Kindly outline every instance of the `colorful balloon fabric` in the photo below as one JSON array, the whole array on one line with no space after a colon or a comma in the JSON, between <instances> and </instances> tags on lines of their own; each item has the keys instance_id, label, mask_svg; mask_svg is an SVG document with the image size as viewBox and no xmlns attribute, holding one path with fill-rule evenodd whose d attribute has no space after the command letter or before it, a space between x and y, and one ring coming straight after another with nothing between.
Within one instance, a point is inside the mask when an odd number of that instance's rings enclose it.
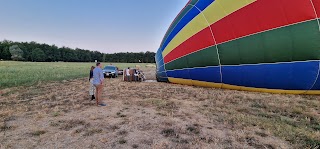
<instances>
[{"instance_id":1,"label":"colorful balloon fabric","mask_svg":"<svg viewBox=\"0 0 320 149\"><path fill-rule=\"evenodd\" d=\"M190 0L172 23L164 37L156 56L157 68L157 77L158 81L168 82L189 85L221 88L262 92L300 94L320 94L320 80L319 76L320 64L320 27L319 23L320 7L320 0Z\"/></svg>"}]
</instances>

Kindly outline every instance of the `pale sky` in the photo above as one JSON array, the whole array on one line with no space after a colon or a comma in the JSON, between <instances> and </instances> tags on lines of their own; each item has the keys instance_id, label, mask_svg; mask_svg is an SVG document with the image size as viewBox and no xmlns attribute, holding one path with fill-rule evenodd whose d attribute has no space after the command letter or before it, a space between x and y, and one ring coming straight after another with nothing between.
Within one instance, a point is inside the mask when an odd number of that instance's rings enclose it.
<instances>
[{"instance_id":1,"label":"pale sky","mask_svg":"<svg viewBox=\"0 0 320 149\"><path fill-rule=\"evenodd\" d=\"M140 52L151 51L156 52L164 35L172 21L189 0L0 0L0 40L25 41L35 41L41 43L54 44L60 47L65 46L73 48L77 47L82 49L95 50L106 53L125 52Z\"/></svg>"}]
</instances>

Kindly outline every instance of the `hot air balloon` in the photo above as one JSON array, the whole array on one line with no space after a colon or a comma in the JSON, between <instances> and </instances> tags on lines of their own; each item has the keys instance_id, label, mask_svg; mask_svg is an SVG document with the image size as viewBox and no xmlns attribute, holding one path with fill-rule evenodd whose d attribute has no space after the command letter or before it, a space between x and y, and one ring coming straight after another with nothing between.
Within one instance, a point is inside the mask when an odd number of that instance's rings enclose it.
<instances>
[{"instance_id":1,"label":"hot air balloon","mask_svg":"<svg viewBox=\"0 0 320 149\"><path fill-rule=\"evenodd\" d=\"M157 76L158 81L198 86L251 91L277 93L300 94L320 94L320 80L319 76L320 64L320 27L319 23L320 7L320 0L190 0L172 23L164 37L159 49L156 54Z\"/></svg>"}]
</instances>

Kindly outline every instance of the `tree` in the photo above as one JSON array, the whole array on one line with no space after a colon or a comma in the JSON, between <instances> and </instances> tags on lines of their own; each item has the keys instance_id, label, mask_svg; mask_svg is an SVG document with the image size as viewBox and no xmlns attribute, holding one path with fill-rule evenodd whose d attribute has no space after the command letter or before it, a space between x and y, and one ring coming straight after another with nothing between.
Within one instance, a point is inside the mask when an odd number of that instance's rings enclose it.
<instances>
[{"instance_id":1,"label":"tree","mask_svg":"<svg viewBox=\"0 0 320 149\"><path fill-rule=\"evenodd\" d=\"M39 48L37 48L33 50L32 53L32 59L33 61L37 61L42 62L46 60L46 56L44 52Z\"/></svg>"},{"instance_id":2,"label":"tree","mask_svg":"<svg viewBox=\"0 0 320 149\"><path fill-rule=\"evenodd\" d=\"M86 62L90 62L91 60L92 62L91 57L90 51L86 51L84 55L84 61Z\"/></svg>"},{"instance_id":3,"label":"tree","mask_svg":"<svg viewBox=\"0 0 320 149\"><path fill-rule=\"evenodd\" d=\"M1 54L3 59L6 60L10 60L11 58L11 53L9 52L9 48L8 47L4 47L2 53Z\"/></svg>"},{"instance_id":4,"label":"tree","mask_svg":"<svg viewBox=\"0 0 320 149\"><path fill-rule=\"evenodd\" d=\"M4 58L2 54L4 48L4 44L3 46L2 42L0 42L0 59L3 59Z\"/></svg>"},{"instance_id":5,"label":"tree","mask_svg":"<svg viewBox=\"0 0 320 149\"><path fill-rule=\"evenodd\" d=\"M26 61L46 61L50 62L54 61L77 62L92 62L95 60L109 62L118 62L129 63L140 62L154 63L155 61L154 57L156 53L152 52L144 52L136 53L128 52L124 53L124 52L119 53L107 54L96 51L91 51L78 48L74 49L66 47L62 47L60 48L54 45L42 44L33 41L31 42L15 42L7 40L2 40L4 41L0 41L0 59L9 60L13 59L16 60L22 60L21 58Z\"/></svg>"},{"instance_id":6,"label":"tree","mask_svg":"<svg viewBox=\"0 0 320 149\"><path fill-rule=\"evenodd\" d=\"M105 62L106 62L107 58L106 60L106 54L103 54L103 56L102 61Z\"/></svg>"},{"instance_id":7,"label":"tree","mask_svg":"<svg viewBox=\"0 0 320 149\"><path fill-rule=\"evenodd\" d=\"M23 60L23 52L19 47L18 45L12 45L11 47L10 45L9 51L11 55L11 59L13 60L20 61L18 60Z\"/></svg>"}]
</instances>

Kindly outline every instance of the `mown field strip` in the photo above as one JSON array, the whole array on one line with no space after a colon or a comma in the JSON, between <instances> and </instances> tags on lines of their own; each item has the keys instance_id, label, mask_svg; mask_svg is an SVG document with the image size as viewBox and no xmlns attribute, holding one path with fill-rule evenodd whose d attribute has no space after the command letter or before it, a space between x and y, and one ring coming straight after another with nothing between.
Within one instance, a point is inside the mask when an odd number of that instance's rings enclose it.
<instances>
[{"instance_id":1,"label":"mown field strip","mask_svg":"<svg viewBox=\"0 0 320 149\"><path fill-rule=\"evenodd\" d=\"M24 85L29 86L40 82L55 81L59 81L84 77L88 76L89 74L90 67L95 65L95 63L82 63L60 62L26 62L4 61L0 61L0 89ZM144 67L148 64L144 63L111 63L119 68L119 69L123 69L127 67L134 67L137 65L141 65L139 66ZM103 63L103 66L109 65L110 63Z\"/></svg>"}]
</instances>

